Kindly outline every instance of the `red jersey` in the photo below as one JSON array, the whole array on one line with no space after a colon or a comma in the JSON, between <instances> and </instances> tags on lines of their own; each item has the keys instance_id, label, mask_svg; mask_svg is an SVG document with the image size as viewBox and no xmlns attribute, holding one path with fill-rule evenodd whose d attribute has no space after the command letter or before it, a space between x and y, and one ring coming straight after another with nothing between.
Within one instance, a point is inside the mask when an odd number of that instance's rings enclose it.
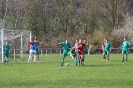
<instances>
[{"instance_id":1,"label":"red jersey","mask_svg":"<svg viewBox=\"0 0 133 88\"><path fill-rule=\"evenodd\" d=\"M34 42L28 42L28 44L30 47L33 43ZM38 43L37 41L38 47L40 45L39 41Z\"/></svg>"},{"instance_id":2,"label":"red jersey","mask_svg":"<svg viewBox=\"0 0 133 88\"><path fill-rule=\"evenodd\" d=\"M32 42L28 42L28 45L31 46L32 44Z\"/></svg>"},{"instance_id":3,"label":"red jersey","mask_svg":"<svg viewBox=\"0 0 133 88\"><path fill-rule=\"evenodd\" d=\"M86 45L87 44L80 43L78 43L78 52L79 54L83 54L84 45L85 47ZM79 48L79 46L80 46L80 47Z\"/></svg>"}]
</instances>

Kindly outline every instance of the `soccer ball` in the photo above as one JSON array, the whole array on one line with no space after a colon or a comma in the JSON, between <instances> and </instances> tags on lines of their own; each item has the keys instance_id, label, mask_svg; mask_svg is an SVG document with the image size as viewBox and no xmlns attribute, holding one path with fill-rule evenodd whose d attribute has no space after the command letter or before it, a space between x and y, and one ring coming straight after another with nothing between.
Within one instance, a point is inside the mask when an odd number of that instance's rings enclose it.
<instances>
[{"instance_id":1,"label":"soccer ball","mask_svg":"<svg viewBox=\"0 0 133 88\"><path fill-rule=\"evenodd\" d=\"M65 66L69 66L68 62L67 64L66 62Z\"/></svg>"}]
</instances>

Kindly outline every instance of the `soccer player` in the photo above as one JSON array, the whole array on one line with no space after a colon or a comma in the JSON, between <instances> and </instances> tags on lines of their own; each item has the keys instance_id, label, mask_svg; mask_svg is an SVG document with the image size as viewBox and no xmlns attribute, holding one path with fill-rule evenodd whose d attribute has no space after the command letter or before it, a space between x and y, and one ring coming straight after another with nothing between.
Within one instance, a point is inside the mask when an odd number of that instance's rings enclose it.
<instances>
[{"instance_id":1,"label":"soccer player","mask_svg":"<svg viewBox=\"0 0 133 88\"><path fill-rule=\"evenodd\" d=\"M109 42L107 38L106 39L106 43L104 45L104 51L103 55L106 56L106 61L109 61L109 57L111 50L111 46L112 46L110 42Z\"/></svg>"},{"instance_id":2,"label":"soccer player","mask_svg":"<svg viewBox=\"0 0 133 88\"><path fill-rule=\"evenodd\" d=\"M83 49L83 56L82 65L84 65L85 56L86 46L84 46ZM86 40L82 40L84 41L81 43L86 44Z\"/></svg>"},{"instance_id":3,"label":"soccer player","mask_svg":"<svg viewBox=\"0 0 133 88\"><path fill-rule=\"evenodd\" d=\"M122 62L125 61L124 58L124 54L126 54L126 63L128 60L128 55L129 51L128 50L130 44L131 46L131 44L127 39L127 37L124 37L124 42L122 44Z\"/></svg>"},{"instance_id":4,"label":"soccer player","mask_svg":"<svg viewBox=\"0 0 133 88\"><path fill-rule=\"evenodd\" d=\"M4 53L4 63L8 63L9 61L8 57L9 59L9 53L10 47L7 41L5 41L5 43L3 47L4 51L3 49Z\"/></svg>"},{"instance_id":5,"label":"soccer player","mask_svg":"<svg viewBox=\"0 0 133 88\"><path fill-rule=\"evenodd\" d=\"M32 61L32 54L34 54L34 62L36 62L37 55L37 51L36 51L38 48L38 44L37 39L33 39L35 40L32 42L30 42L30 48L28 61L29 63L31 59Z\"/></svg>"},{"instance_id":6,"label":"soccer player","mask_svg":"<svg viewBox=\"0 0 133 88\"><path fill-rule=\"evenodd\" d=\"M36 38L34 42L36 42L36 47L35 48L37 57L36 57L39 61L39 53L38 49L40 45L40 44L37 40Z\"/></svg>"},{"instance_id":7,"label":"soccer player","mask_svg":"<svg viewBox=\"0 0 133 88\"><path fill-rule=\"evenodd\" d=\"M68 41L67 39L65 42L62 42L58 44L62 45L63 48L62 61L60 64L60 66L63 66L65 57L69 55L71 56L75 63L76 61L71 52L72 47L71 46L71 45Z\"/></svg>"},{"instance_id":8,"label":"soccer player","mask_svg":"<svg viewBox=\"0 0 133 88\"><path fill-rule=\"evenodd\" d=\"M78 52L80 56L79 61L79 65L82 65L83 67L83 62L82 64L83 58L83 51L84 45L85 47L88 43L88 42L85 44L82 43L82 39L79 39L78 45L77 46Z\"/></svg>"},{"instance_id":9,"label":"soccer player","mask_svg":"<svg viewBox=\"0 0 133 88\"><path fill-rule=\"evenodd\" d=\"M76 39L76 41L73 48L74 50L74 56L76 60L76 66L78 63L77 62L79 57L78 48L77 50L77 45L79 41L79 39Z\"/></svg>"},{"instance_id":10,"label":"soccer player","mask_svg":"<svg viewBox=\"0 0 133 88\"><path fill-rule=\"evenodd\" d=\"M104 45L106 42L106 38L104 38L104 40L102 42L101 47L102 45L102 50L103 54L102 59L105 60L106 58L104 54Z\"/></svg>"}]
</instances>

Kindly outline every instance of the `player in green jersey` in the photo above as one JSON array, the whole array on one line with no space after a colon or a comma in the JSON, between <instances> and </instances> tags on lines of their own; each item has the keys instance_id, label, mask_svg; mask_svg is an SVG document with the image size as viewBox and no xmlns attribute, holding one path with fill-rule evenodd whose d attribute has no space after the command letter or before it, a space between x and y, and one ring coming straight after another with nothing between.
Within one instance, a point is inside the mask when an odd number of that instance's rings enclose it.
<instances>
[{"instance_id":1,"label":"player in green jersey","mask_svg":"<svg viewBox=\"0 0 133 88\"><path fill-rule=\"evenodd\" d=\"M106 57L106 61L109 61L109 57L111 49L111 45L112 46L110 42L109 43L108 39L106 39L106 43L104 45L104 53L103 53Z\"/></svg>"},{"instance_id":2,"label":"player in green jersey","mask_svg":"<svg viewBox=\"0 0 133 88\"><path fill-rule=\"evenodd\" d=\"M4 63L8 63L9 61L8 57L9 59L9 53L10 47L7 41L5 41L5 43L3 47L4 51L3 49L4 53Z\"/></svg>"},{"instance_id":3,"label":"player in green jersey","mask_svg":"<svg viewBox=\"0 0 133 88\"><path fill-rule=\"evenodd\" d=\"M127 37L124 37L124 42L122 44L122 62L125 61L124 58L124 54L126 54L126 63L128 60L128 56L129 52L128 49L130 44L131 46L131 44L127 39Z\"/></svg>"},{"instance_id":4,"label":"player in green jersey","mask_svg":"<svg viewBox=\"0 0 133 88\"><path fill-rule=\"evenodd\" d=\"M63 48L62 61L60 64L60 66L63 66L65 57L69 55L71 56L75 63L76 61L71 52L72 48L71 44L67 42L69 41L67 40L64 42L62 42L58 44L62 45Z\"/></svg>"}]
</instances>

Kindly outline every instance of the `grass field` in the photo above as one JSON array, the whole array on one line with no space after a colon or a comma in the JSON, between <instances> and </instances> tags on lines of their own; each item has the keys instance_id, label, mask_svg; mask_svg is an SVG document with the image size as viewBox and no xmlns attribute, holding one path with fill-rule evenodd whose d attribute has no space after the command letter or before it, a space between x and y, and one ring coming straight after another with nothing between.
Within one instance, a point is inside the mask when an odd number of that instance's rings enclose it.
<instances>
[{"instance_id":1,"label":"grass field","mask_svg":"<svg viewBox=\"0 0 133 88\"><path fill-rule=\"evenodd\" d=\"M41 60L35 63L33 62L28 63L27 60L28 55L27 57L25 54L25 58L21 59L11 59L9 63L7 64L0 64L0 88L133 88L133 54L131 54L130 53L128 62L121 62L121 54L111 54L109 62L104 61L103 62L101 58L102 56L101 54L97 55L86 55L85 62L85 66L76 66L70 57L66 57L65 62L69 62L69 66L68 67L59 65L61 60L61 56L59 55L47 55L49 56L44 55L39 59Z\"/></svg>"}]
</instances>

